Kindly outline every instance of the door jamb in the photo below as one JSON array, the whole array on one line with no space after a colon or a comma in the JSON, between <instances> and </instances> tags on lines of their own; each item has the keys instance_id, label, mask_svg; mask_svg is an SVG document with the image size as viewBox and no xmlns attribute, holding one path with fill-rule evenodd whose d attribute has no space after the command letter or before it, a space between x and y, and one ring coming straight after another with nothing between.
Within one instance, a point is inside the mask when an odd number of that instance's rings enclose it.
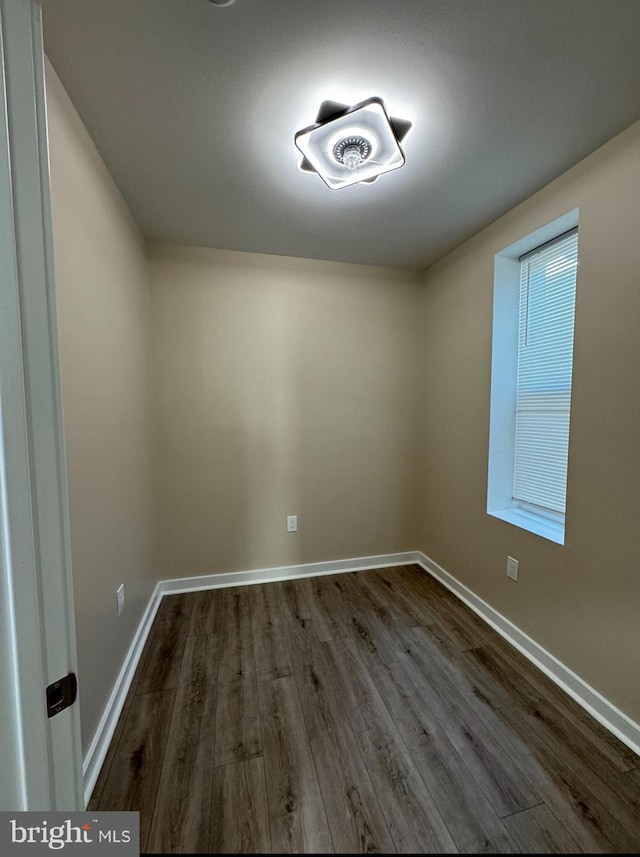
<instances>
[{"instance_id":1,"label":"door jamb","mask_svg":"<svg viewBox=\"0 0 640 857\"><path fill-rule=\"evenodd\" d=\"M4 763L11 776L0 787L0 810L84 810L79 711L78 702L50 719L46 714L45 687L70 672L77 672L77 664L70 553L68 498L62 417L55 298L41 12L39 0L0 0L0 290L0 601L1 641L0 674L4 688L14 688L16 692L0 695Z\"/></svg>"}]
</instances>

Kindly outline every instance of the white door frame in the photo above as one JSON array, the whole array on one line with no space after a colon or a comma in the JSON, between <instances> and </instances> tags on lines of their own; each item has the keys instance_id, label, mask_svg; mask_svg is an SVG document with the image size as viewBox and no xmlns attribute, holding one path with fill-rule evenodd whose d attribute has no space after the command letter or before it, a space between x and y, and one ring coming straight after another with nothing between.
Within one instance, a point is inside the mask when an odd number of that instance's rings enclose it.
<instances>
[{"instance_id":1,"label":"white door frame","mask_svg":"<svg viewBox=\"0 0 640 857\"><path fill-rule=\"evenodd\" d=\"M62 423L54 282L40 0L0 0L0 682L0 810L84 810L78 702L50 719L46 717L45 687L77 668L70 555L66 469Z\"/></svg>"}]
</instances>

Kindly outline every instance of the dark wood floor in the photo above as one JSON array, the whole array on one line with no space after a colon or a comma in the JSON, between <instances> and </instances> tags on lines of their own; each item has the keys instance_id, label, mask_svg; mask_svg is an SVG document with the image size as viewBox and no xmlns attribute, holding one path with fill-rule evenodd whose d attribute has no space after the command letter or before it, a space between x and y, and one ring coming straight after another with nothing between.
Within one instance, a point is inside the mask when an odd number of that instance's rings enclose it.
<instances>
[{"instance_id":1,"label":"dark wood floor","mask_svg":"<svg viewBox=\"0 0 640 857\"><path fill-rule=\"evenodd\" d=\"M90 805L98 810L139 809L142 851L153 853L339 852L636 853L640 850L640 760L437 582L416 566L329 576L164 597Z\"/></svg>"}]
</instances>

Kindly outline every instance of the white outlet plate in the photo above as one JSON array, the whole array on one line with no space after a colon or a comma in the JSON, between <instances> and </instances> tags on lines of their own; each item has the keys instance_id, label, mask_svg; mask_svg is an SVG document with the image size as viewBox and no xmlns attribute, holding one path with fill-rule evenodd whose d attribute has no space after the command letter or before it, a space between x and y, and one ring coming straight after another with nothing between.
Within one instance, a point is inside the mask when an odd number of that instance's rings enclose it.
<instances>
[{"instance_id":1,"label":"white outlet plate","mask_svg":"<svg viewBox=\"0 0 640 857\"><path fill-rule=\"evenodd\" d=\"M514 581L518 581L518 571L519 561L509 556L507 558L507 576Z\"/></svg>"},{"instance_id":2,"label":"white outlet plate","mask_svg":"<svg viewBox=\"0 0 640 857\"><path fill-rule=\"evenodd\" d=\"M121 584L118 588L116 593L117 599L117 615L120 616L124 609L125 598L124 593L124 584Z\"/></svg>"},{"instance_id":3,"label":"white outlet plate","mask_svg":"<svg viewBox=\"0 0 640 857\"><path fill-rule=\"evenodd\" d=\"M297 515L292 515L287 517L287 532L297 532Z\"/></svg>"}]
</instances>

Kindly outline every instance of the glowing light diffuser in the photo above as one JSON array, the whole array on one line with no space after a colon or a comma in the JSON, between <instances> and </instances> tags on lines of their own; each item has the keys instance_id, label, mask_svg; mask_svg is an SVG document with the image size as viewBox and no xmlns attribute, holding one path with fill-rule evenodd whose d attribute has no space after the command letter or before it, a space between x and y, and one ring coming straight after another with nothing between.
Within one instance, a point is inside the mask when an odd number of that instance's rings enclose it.
<instances>
[{"instance_id":1,"label":"glowing light diffuser","mask_svg":"<svg viewBox=\"0 0 640 857\"><path fill-rule=\"evenodd\" d=\"M381 99L373 97L352 107L335 102L325 101L321 106L315 124L299 131L295 136L295 144L304 156L300 167L303 171L317 173L329 188L337 189L360 183L373 183L382 174L395 170L404 165L405 159L400 143L410 128L411 123L389 117Z\"/></svg>"}]
</instances>

